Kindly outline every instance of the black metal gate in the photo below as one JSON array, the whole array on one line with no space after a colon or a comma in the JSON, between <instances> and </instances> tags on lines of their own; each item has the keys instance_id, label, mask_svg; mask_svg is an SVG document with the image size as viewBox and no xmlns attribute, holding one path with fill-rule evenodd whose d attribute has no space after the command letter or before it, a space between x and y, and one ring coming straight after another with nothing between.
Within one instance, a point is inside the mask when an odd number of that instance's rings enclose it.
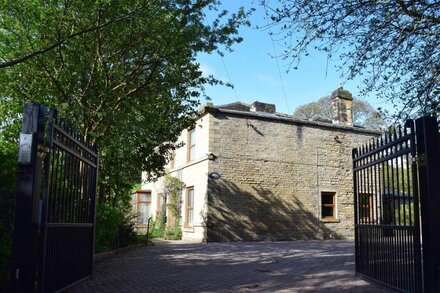
<instances>
[{"instance_id":1,"label":"black metal gate","mask_svg":"<svg viewBox=\"0 0 440 293\"><path fill-rule=\"evenodd\" d=\"M50 150L45 159L46 168L44 173L45 181L43 189L43 237L41 275L41 291L46 292L58 291L91 275L93 256L94 230L98 156L95 146L65 121L58 118L56 110L51 110L49 115L48 134L48 146Z\"/></svg>"},{"instance_id":2,"label":"black metal gate","mask_svg":"<svg viewBox=\"0 0 440 293\"><path fill-rule=\"evenodd\" d=\"M47 124L46 111L43 105L26 105L24 115L22 133L23 139L20 146L20 172L17 202L16 223L14 229L13 273L17 292L53 292L62 290L91 275L94 248L95 208L98 162L96 146L88 140L66 121L57 117L57 110L50 110ZM34 177L26 179L26 173L32 173Z\"/></svg>"},{"instance_id":3,"label":"black metal gate","mask_svg":"<svg viewBox=\"0 0 440 293\"><path fill-rule=\"evenodd\" d=\"M404 292L440 292L439 280L440 256L437 251L440 243L440 237L431 231L439 231L440 218L434 216L440 205L438 189L439 175L439 139L436 118L424 117L414 121L409 119L403 128L395 128L382 137L353 151L355 227L356 272L363 276Z\"/></svg>"}]
</instances>

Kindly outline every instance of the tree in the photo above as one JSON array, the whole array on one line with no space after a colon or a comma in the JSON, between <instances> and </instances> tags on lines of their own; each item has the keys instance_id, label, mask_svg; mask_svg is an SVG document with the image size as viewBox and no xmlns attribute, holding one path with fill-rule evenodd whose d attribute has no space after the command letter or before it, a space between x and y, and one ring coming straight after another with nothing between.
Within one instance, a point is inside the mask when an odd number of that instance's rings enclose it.
<instances>
[{"instance_id":1,"label":"tree","mask_svg":"<svg viewBox=\"0 0 440 293\"><path fill-rule=\"evenodd\" d=\"M224 11L218 11L218 17L209 22L204 13L209 10L215 12L220 2L213 0L204 0L68 1L20 1L4 0L0 5L0 55L5 63L12 64L0 69L0 113L2 133L12 133L2 138L10 141L18 138L17 127L24 102L42 103L59 109L61 114L78 127L84 135L98 144L100 157L99 201L115 202L127 194L133 183L139 181L141 171L147 172L152 178L163 173L163 168L182 128L192 125L195 108L203 94L204 85L222 83L213 77L203 77L195 56L200 52L212 53L231 49L234 44L242 41L237 32L240 26L248 24L246 12L242 9L231 15ZM16 131L10 132L11 127Z\"/></svg>"},{"instance_id":2,"label":"tree","mask_svg":"<svg viewBox=\"0 0 440 293\"><path fill-rule=\"evenodd\" d=\"M339 70L349 79L359 75L365 76L362 94L374 90L393 103L398 112L396 117L401 118L422 114L439 113L440 109L440 38L440 1L430 0L363 1L359 0L348 1L342 0L295 0L281 1L277 7L271 6L267 0L261 0L261 4L265 7L275 29L274 34L278 35L285 45L284 58L291 58L291 67L296 68L302 56L308 55L311 50L319 50L327 53L329 58L338 54L343 62Z\"/></svg>"},{"instance_id":3,"label":"tree","mask_svg":"<svg viewBox=\"0 0 440 293\"><path fill-rule=\"evenodd\" d=\"M353 119L353 124L373 129L380 130L386 128L386 123L382 114L374 109L370 104L366 102L361 100L353 99L352 109ZM306 104L298 107L294 112L292 116L296 118L303 119L307 120L316 117L326 118L331 120L333 114L331 96L327 96L321 98L317 101Z\"/></svg>"}]
</instances>

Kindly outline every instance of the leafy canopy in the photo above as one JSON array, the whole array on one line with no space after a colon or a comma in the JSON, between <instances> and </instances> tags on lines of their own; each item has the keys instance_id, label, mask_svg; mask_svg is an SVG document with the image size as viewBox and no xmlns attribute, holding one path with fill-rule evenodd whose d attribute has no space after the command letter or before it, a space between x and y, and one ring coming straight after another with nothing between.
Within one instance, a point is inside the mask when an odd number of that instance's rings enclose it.
<instances>
[{"instance_id":1,"label":"leafy canopy","mask_svg":"<svg viewBox=\"0 0 440 293\"><path fill-rule=\"evenodd\" d=\"M352 109L353 121L354 124L368 128L378 130L382 130L386 128L386 123L382 114L374 109L369 103L358 99L353 99ZM321 98L317 101L311 102L307 104L297 107L292 115L292 116L296 118L309 120L310 119L318 117L331 120L333 116L331 96L327 96Z\"/></svg>"},{"instance_id":2,"label":"leafy canopy","mask_svg":"<svg viewBox=\"0 0 440 293\"><path fill-rule=\"evenodd\" d=\"M270 0L260 0L261 4L265 7L268 15L272 21L273 31L285 45L284 58L291 58L291 67L297 67L302 56L308 55L311 50L319 50L327 53L330 58L337 54L342 60L341 73L350 79L358 75L364 76L363 94L374 90L394 104L398 118L431 113L439 113L440 109L440 33L440 1L432 0L398 0L394 1L352 0L291 0L279 1L279 5L271 5Z\"/></svg>"},{"instance_id":3,"label":"leafy canopy","mask_svg":"<svg viewBox=\"0 0 440 293\"><path fill-rule=\"evenodd\" d=\"M0 72L0 114L3 134L14 128L11 135L2 139L12 140L17 137L20 114L24 103L43 103L51 107L55 107L86 135L98 144L100 155L99 187L101 200L117 201L120 194L127 194L133 183L139 181L141 171L145 171L152 177L163 174L163 168L178 136L182 129L191 125L193 112L204 92L204 85L222 83L213 77L203 77L195 56L200 52L211 53L230 50L234 44L242 41L238 34L238 27L248 24L247 13L242 9L233 14L223 11L217 11L218 18L207 20L205 11L215 12L219 4L217 0L145 0L123 1L108 0L98 1L19 1L5 0L0 3L0 54L3 64L8 63Z\"/></svg>"}]
</instances>

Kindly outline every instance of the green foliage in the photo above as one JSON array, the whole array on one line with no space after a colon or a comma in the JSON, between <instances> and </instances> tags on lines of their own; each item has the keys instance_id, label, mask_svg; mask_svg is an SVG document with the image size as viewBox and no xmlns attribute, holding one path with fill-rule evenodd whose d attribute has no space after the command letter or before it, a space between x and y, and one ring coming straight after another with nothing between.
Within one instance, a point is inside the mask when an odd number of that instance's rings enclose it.
<instances>
[{"instance_id":1,"label":"green foliage","mask_svg":"<svg viewBox=\"0 0 440 293\"><path fill-rule=\"evenodd\" d=\"M163 236L165 229L165 225L161 225L160 223L160 219L158 220L152 220L151 223L150 231L149 236L150 239L157 238L163 238Z\"/></svg>"},{"instance_id":2,"label":"green foliage","mask_svg":"<svg viewBox=\"0 0 440 293\"><path fill-rule=\"evenodd\" d=\"M406 166L402 166L398 167L394 165L387 164L383 164L381 169L382 175L381 179L383 183L385 189L389 190L391 193L394 189L394 192L399 193L407 194L412 194L412 171L411 164L409 164L409 168L406 168Z\"/></svg>"},{"instance_id":3,"label":"green foliage","mask_svg":"<svg viewBox=\"0 0 440 293\"><path fill-rule=\"evenodd\" d=\"M383 115L374 109L368 102L356 99L353 99L352 109L353 119L354 124L369 128L371 129L382 130L386 127L386 124ZM317 117L323 118L331 120L333 115L331 96L321 97L318 101L313 102L300 106L296 109L292 115L296 118L308 120Z\"/></svg>"},{"instance_id":4,"label":"green foliage","mask_svg":"<svg viewBox=\"0 0 440 293\"><path fill-rule=\"evenodd\" d=\"M7 133L20 122L20 115L24 103L42 103L56 108L88 137L98 144L100 157L99 202L109 202L113 205L120 205L119 198L123 198L144 171L152 178L163 175L165 165L181 130L193 124L193 115L207 84L223 84L213 77L203 77L196 57L199 52L211 53L231 50L233 45L242 41L237 32L239 27L248 24L247 13L241 10L234 14L218 11L218 17L206 19L205 11L217 9L218 1L146 0L122 1L72 1L68 2L15 1L8 0L0 2L0 54L3 60L15 60L27 56L31 57L13 66L4 68L0 72L0 120Z\"/></svg>"},{"instance_id":5,"label":"green foliage","mask_svg":"<svg viewBox=\"0 0 440 293\"><path fill-rule=\"evenodd\" d=\"M0 284L9 281L10 277L8 268L10 267L11 249L12 249L11 240L11 234L9 230L4 228L3 226L0 226L0 236L1 234L0 241Z\"/></svg>"},{"instance_id":6,"label":"green foliage","mask_svg":"<svg viewBox=\"0 0 440 293\"><path fill-rule=\"evenodd\" d=\"M11 237L13 221L14 209L13 203L14 201L16 189L16 185L18 149L17 144L4 140L4 134L0 129L0 209L0 283L4 282L9 280L9 268L11 253Z\"/></svg>"},{"instance_id":7,"label":"green foliage","mask_svg":"<svg viewBox=\"0 0 440 293\"><path fill-rule=\"evenodd\" d=\"M0 196L8 196L15 195L16 183L18 182L15 180L17 178L18 166L17 162L18 156L18 144L10 141L5 140L0 137ZM0 130L0 136L2 133Z\"/></svg>"},{"instance_id":8,"label":"green foliage","mask_svg":"<svg viewBox=\"0 0 440 293\"><path fill-rule=\"evenodd\" d=\"M182 203L182 189L186 185L182 181L175 177L167 175L164 180L164 193L167 199L167 207L172 216L176 219L176 224L181 217Z\"/></svg>"},{"instance_id":9,"label":"green foliage","mask_svg":"<svg viewBox=\"0 0 440 293\"><path fill-rule=\"evenodd\" d=\"M119 247L124 247L136 242L137 238L134 229L133 217L127 217L126 211L122 210L107 203L97 205L96 225L95 248L95 253L98 253L115 249Z\"/></svg>"},{"instance_id":10,"label":"green foliage","mask_svg":"<svg viewBox=\"0 0 440 293\"><path fill-rule=\"evenodd\" d=\"M180 240L182 237L182 231L180 225L178 221L176 221L177 222L176 224L172 226L168 226L160 224L157 221L156 224L152 226L152 229L149 235L149 239L158 238L162 238L168 240Z\"/></svg>"},{"instance_id":11,"label":"green foliage","mask_svg":"<svg viewBox=\"0 0 440 293\"><path fill-rule=\"evenodd\" d=\"M121 223L120 215L117 209L107 204L101 204L97 207L96 224L95 247L95 252L101 252L113 249L115 245L115 240L118 236L118 230Z\"/></svg>"},{"instance_id":12,"label":"green foliage","mask_svg":"<svg viewBox=\"0 0 440 293\"><path fill-rule=\"evenodd\" d=\"M182 231L180 225L180 221L176 220L175 225L171 226L167 226L165 220L166 220L165 216L162 212L156 221L152 221L151 226L151 231L149 235L150 240L151 239L156 238L162 238L168 240L180 240L182 237Z\"/></svg>"},{"instance_id":13,"label":"green foliage","mask_svg":"<svg viewBox=\"0 0 440 293\"><path fill-rule=\"evenodd\" d=\"M167 226L166 221L166 214L163 212L160 213L156 219L156 220L151 223L151 227L150 238L162 238L172 240L178 240L182 238L182 233L180 225L182 200L182 189L185 185L182 181L175 177L166 174L164 181L164 194L167 199L167 207L168 211L175 220L174 226Z\"/></svg>"},{"instance_id":14,"label":"green foliage","mask_svg":"<svg viewBox=\"0 0 440 293\"><path fill-rule=\"evenodd\" d=\"M413 203L409 204L404 204L406 205L401 204L399 208L395 210L395 219L400 219L400 224L403 225L413 225L414 221L414 207Z\"/></svg>"},{"instance_id":15,"label":"green foliage","mask_svg":"<svg viewBox=\"0 0 440 293\"><path fill-rule=\"evenodd\" d=\"M162 238L166 237L164 236L166 228L166 217L165 213L161 212L156 219L157 220L152 221L151 228L150 238Z\"/></svg>"},{"instance_id":16,"label":"green foliage","mask_svg":"<svg viewBox=\"0 0 440 293\"><path fill-rule=\"evenodd\" d=\"M167 227L165 230L164 237L164 239L173 240L178 240L182 239L182 231L180 225L177 224L177 225Z\"/></svg>"},{"instance_id":17,"label":"green foliage","mask_svg":"<svg viewBox=\"0 0 440 293\"><path fill-rule=\"evenodd\" d=\"M364 79L363 94L375 89L381 97L389 99L394 105L398 117L413 116L429 113L439 113L440 58L438 58L440 51L440 17L439 10L440 0L426 1L421 0L407 1L373 1L355 0L351 1L339 0L301 0L281 1L277 4L268 0L261 0L273 25L272 30L283 43L285 50L283 58L291 58L291 67L296 69L301 58L316 50L326 53L329 58L338 57L342 60L339 70L345 79L351 79L358 75Z\"/></svg>"}]
</instances>

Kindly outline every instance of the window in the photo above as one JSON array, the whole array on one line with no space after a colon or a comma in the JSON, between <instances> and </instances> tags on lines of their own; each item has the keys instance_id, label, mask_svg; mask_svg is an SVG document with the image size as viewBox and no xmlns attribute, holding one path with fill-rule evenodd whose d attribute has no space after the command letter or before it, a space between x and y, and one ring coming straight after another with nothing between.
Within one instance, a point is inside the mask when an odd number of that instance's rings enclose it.
<instances>
[{"instance_id":1,"label":"window","mask_svg":"<svg viewBox=\"0 0 440 293\"><path fill-rule=\"evenodd\" d=\"M194 203L194 189L193 187L189 187L186 191L186 199L185 212L186 216L185 225L187 227L191 227L193 226L194 216L194 211L193 207Z\"/></svg>"},{"instance_id":2,"label":"window","mask_svg":"<svg viewBox=\"0 0 440 293\"><path fill-rule=\"evenodd\" d=\"M359 204L358 202L359 210L359 216L360 222L365 223L369 223L373 220L372 207L373 199L372 194L359 194Z\"/></svg>"},{"instance_id":3,"label":"window","mask_svg":"<svg viewBox=\"0 0 440 293\"><path fill-rule=\"evenodd\" d=\"M137 212L139 213L139 217L138 219L140 224L147 224L148 220L150 216L151 196L151 192L149 191L138 191L136 192L137 196Z\"/></svg>"},{"instance_id":4,"label":"window","mask_svg":"<svg viewBox=\"0 0 440 293\"><path fill-rule=\"evenodd\" d=\"M321 195L321 219L324 220L335 220L336 218L335 205L335 193L333 192L322 192Z\"/></svg>"},{"instance_id":5,"label":"window","mask_svg":"<svg viewBox=\"0 0 440 293\"><path fill-rule=\"evenodd\" d=\"M187 147L187 161L189 162L194 160L195 158L195 141L196 137L195 128L188 130Z\"/></svg>"}]
</instances>

